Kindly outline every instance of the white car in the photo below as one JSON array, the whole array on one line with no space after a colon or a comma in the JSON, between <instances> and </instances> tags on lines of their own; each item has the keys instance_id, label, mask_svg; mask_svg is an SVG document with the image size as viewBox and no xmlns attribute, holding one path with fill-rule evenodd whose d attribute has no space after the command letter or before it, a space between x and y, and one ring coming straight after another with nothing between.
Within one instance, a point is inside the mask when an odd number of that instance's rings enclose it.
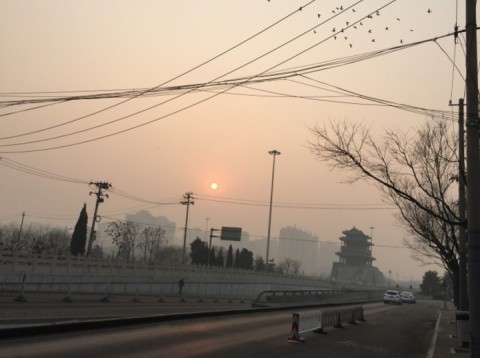
<instances>
[{"instance_id":1,"label":"white car","mask_svg":"<svg viewBox=\"0 0 480 358\"><path fill-rule=\"evenodd\" d=\"M403 304L402 303L402 300L400 295L398 291L392 290L387 290L384 295L384 303L386 304L391 303L395 303L399 305Z\"/></svg>"},{"instance_id":2,"label":"white car","mask_svg":"<svg viewBox=\"0 0 480 358\"><path fill-rule=\"evenodd\" d=\"M416 299L413 293L409 291L402 291L400 294L402 302L405 303L412 303L412 304L416 303Z\"/></svg>"}]
</instances>

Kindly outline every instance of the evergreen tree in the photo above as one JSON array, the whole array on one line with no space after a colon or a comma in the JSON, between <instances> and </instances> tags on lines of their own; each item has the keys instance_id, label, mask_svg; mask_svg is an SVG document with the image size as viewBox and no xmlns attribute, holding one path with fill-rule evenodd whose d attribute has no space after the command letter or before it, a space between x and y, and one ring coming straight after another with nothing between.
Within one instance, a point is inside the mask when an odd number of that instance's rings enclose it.
<instances>
[{"instance_id":1,"label":"evergreen tree","mask_svg":"<svg viewBox=\"0 0 480 358\"><path fill-rule=\"evenodd\" d=\"M215 252L215 248L212 246L210 250L210 254L209 263L210 266L217 266L217 260Z\"/></svg>"},{"instance_id":2,"label":"evergreen tree","mask_svg":"<svg viewBox=\"0 0 480 358\"><path fill-rule=\"evenodd\" d=\"M259 256L257 256L254 262L256 272L257 271L265 271L266 267L263 257Z\"/></svg>"},{"instance_id":3,"label":"evergreen tree","mask_svg":"<svg viewBox=\"0 0 480 358\"><path fill-rule=\"evenodd\" d=\"M421 288L423 294L434 296L440 291L441 285L441 280L436 271L427 271L424 275L422 280L422 284L420 284L420 288Z\"/></svg>"},{"instance_id":4,"label":"evergreen tree","mask_svg":"<svg viewBox=\"0 0 480 358\"><path fill-rule=\"evenodd\" d=\"M228 268L232 268L233 266L233 250L232 245L229 245L228 251L227 252L226 267Z\"/></svg>"},{"instance_id":5,"label":"evergreen tree","mask_svg":"<svg viewBox=\"0 0 480 358\"><path fill-rule=\"evenodd\" d=\"M221 246L217 255L216 265L219 267L224 267L225 263L224 261L225 261L223 249Z\"/></svg>"},{"instance_id":6,"label":"evergreen tree","mask_svg":"<svg viewBox=\"0 0 480 358\"><path fill-rule=\"evenodd\" d=\"M208 260L208 252L209 252L207 243L203 241L198 237L190 244L190 255L192 262L192 264L200 265L206 265Z\"/></svg>"},{"instance_id":7,"label":"evergreen tree","mask_svg":"<svg viewBox=\"0 0 480 358\"><path fill-rule=\"evenodd\" d=\"M237 247L235 254L234 264L233 267L235 268L239 268L240 262L239 258L240 256L240 251Z\"/></svg>"},{"instance_id":8,"label":"evergreen tree","mask_svg":"<svg viewBox=\"0 0 480 358\"><path fill-rule=\"evenodd\" d=\"M82 255L85 253L85 249L87 237L88 217L86 209L86 202L81 211L73 232L72 237L70 244L70 250L71 254L76 256L78 255Z\"/></svg>"},{"instance_id":9,"label":"evergreen tree","mask_svg":"<svg viewBox=\"0 0 480 358\"><path fill-rule=\"evenodd\" d=\"M238 249L236 255L235 267L237 268L250 270L253 269L253 253L247 249L243 248L238 254Z\"/></svg>"}]
</instances>

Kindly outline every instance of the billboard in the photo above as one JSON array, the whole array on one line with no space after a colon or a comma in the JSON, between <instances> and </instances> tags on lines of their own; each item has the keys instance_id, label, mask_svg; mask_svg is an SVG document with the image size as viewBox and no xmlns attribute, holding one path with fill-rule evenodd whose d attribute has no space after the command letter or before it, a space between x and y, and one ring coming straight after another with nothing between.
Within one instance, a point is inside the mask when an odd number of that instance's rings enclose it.
<instances>
[{"instance_id":1,"label":"billboard","mask_svg":"<svg viewBox=\"0 0 480 358\"><path fill-rule=\"evenodd\" d=\"M222 226L220 239L222 240L233 241L240 241L241 239L241 235L242 229L237 227L223 227Z\"/></svg>"}]
</instances>

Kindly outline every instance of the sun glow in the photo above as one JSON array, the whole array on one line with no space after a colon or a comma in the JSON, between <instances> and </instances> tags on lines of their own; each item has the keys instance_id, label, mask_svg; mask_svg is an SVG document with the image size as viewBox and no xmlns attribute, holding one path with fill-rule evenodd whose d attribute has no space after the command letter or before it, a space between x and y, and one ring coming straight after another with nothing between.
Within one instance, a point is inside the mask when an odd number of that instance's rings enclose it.
<instances>
[{"instance_id":1,"label":"sun glow","mask_svg":"<svg viewBox=\"0 0 480 358\"><path fill-rule=\"evenodd\" d=\"M218 184L214 182L213 181L210 186L212 190L214 190L218 189Z\"/></svg>"}]
</instances>

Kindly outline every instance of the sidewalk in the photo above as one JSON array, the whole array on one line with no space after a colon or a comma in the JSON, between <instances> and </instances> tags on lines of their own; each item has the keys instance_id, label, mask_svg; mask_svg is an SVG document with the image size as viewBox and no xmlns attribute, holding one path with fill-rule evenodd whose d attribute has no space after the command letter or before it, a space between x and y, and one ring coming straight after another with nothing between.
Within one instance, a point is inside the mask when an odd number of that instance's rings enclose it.
<instances>
[{"instance_id":1,"label":"sidewalk","mask_svg":"<svg viewBox=\"0 0 480 358\"><path fill-rule=\"evenodd\" d=\"M433 355L429 356L427 354L427 358L450 358L455 357L462 358L466 358L470 357L468 349L462 348L460 347L460 343L457 338L457 333L456 310L452 303L448 302L445 310L443 304L443 302L440 310L440 319L435 330L436 336L436 340L434 348Z\"/></svg>"}]
</instances>

